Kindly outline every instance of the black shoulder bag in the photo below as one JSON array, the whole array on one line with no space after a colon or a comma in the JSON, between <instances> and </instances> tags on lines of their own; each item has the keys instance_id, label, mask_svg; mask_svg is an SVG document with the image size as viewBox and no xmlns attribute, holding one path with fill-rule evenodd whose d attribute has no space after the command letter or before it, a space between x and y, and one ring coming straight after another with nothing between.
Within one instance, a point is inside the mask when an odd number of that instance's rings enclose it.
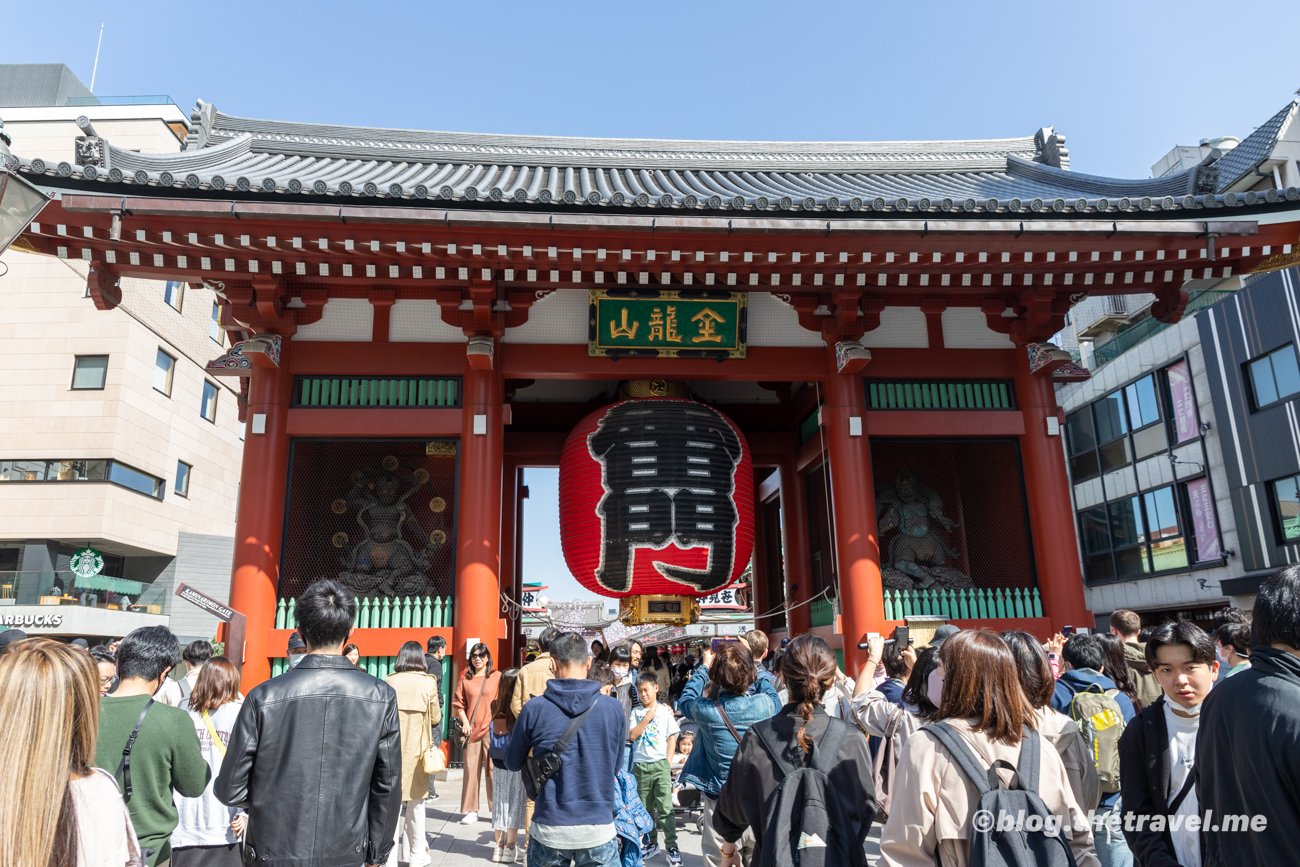
<instances>
[{"instance_id":1,"label":"black shoulder bag","mask_svg":"<svg viewBox=\"0 0 1300 867\"><path fill-rule=\"evenodd\" d=\"M551 750L541 754L530 755L526 760L522 769L522 777L529 800L536 801L547 782L555 776L561 769L563 755L581 725L596 706L600 696L597 696L589 708L571 719Z\"/></svg>"},{"instance_id":2,"label":"black shoulder bag","mask_svg":"<svg viewBox=\"0 0 1300 867\"><path fill-rule=\"evenodd\" d=\"M133 792L130 773L130 755L136 738L150 708L155 700L150 696L143 709L126 743L120 763L114 775L115 780L121 774L123 778L123 791L125 799L129 801Z\"/></svg>"}]
</instances>

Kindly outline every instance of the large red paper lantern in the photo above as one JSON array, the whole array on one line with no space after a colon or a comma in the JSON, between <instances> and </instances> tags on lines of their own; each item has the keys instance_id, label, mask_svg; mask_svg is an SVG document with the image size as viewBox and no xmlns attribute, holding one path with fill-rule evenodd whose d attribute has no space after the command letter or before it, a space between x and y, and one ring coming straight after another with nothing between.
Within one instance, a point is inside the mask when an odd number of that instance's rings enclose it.
<instances>
[{"instance_id":1,"label":"large red paper lantern","mask_svg":"<svg viewBox=\"0 0 1300 867\"><path fill-rule=\"evenodd\" d=\"M751 559L754 533L754 488L752 459L744 436L730 419L711 407L688 399L646 398L619 402L590 414L571 432L564 446L559 471L560 540L570 573L587 588L604 597L661 594L706 596L737 581Z\"/></svg>"}]
</instances>

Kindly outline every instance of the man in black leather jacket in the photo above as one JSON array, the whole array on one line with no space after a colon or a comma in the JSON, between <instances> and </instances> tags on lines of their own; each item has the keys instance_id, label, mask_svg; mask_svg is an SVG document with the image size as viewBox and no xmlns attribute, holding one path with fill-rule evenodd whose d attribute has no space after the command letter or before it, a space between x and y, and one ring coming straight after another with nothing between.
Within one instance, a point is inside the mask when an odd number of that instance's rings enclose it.
<instances>
[{"instance_id":1,"label":"man in black leather jacket","mask_svg":"<svg viewBox=\"0 0 1300 867\"><path fill-rule=\"evenodd\" d=\"M309 650L298 666L258 686L249 693L233 730L213 791L224 804L248 811L247 856L264 867L349 867L385 864L394 844L400 806L401 755L396 694L386 683L354 668L340 653L350 634L356 606L353 594L336 581L322 580L307 589L297 603L298 628Z\"/></svg>"}]
</instances>

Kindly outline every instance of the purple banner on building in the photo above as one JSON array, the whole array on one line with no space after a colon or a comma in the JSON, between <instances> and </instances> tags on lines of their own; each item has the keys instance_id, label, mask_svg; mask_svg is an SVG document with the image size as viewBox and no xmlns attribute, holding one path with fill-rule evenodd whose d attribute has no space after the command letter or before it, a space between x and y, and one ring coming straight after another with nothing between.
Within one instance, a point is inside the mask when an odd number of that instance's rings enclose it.
<instances>
[{"instance_id":1,"label":"purple banner on building","mask_svg":"<svg viewBox=\"0 0 1300 867\"><path fill-rule=\"evenodd\" d=\"M1204 562L1221 559L1221 554L1215 508L1211 495L1208 478L1199 478L1186 483L1187 490L1197 546L1197 562Z\"/></svg>"},{"instance_id":2,"label":"purple banner on building","mask_svg":"<svg viewBox=\"0 0 1300 867\"><path fill-rule=\"evenodd\" d=\"M1166 368L1173 409L1177 442L1185 442L1194 438L1198 435L1199 422L1186 361L1180 361Z\"/></svg>"}]
</instances>

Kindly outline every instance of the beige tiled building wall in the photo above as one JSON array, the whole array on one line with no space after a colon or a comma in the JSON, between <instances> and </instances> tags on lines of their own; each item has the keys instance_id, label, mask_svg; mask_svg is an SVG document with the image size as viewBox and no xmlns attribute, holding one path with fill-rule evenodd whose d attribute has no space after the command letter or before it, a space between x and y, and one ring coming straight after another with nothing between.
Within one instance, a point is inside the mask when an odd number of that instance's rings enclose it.
<instances>
[{"instance_id":1,"label":"beige tiled building wall","mask_svg":"<svg viewBox=\"0 0 1300 867\"><path fill-rule=\"evenodd\" d=\"M0 459L113 459L166 481L162 500L105 482L0 482L0 546L19 547L36 539L83 544L126 557L149 558L153 566L177 558L158 574L158 580L186 581L187 563L194 564L208 593L226 599L244 430L238 418L239 379L207 377L203 366L229 348L225 334L211 329L214 292L199 285L185 285L179 311L166 302L164 282L122 279L123 302L115 311L98 311L85 291L88 263L9 250L0 259L8 269L0 286ZM96 132L119 146L154 153L180 150L176 127L183 116L175 106L6 109L3 114L15 154L73 161L77 113L137 114L104 121L90 114ZM76 356L107 355L108 366L103 390L71 389ZM154 389L155 369L159 348L176 359L170 396ZM212 382L218 389L215 423L201 416L203 383ZM178 460L192 465L187 497L175 493ZM186 632L211 635L211 624L194 623Z\"/></svg>"}]
</instances>

